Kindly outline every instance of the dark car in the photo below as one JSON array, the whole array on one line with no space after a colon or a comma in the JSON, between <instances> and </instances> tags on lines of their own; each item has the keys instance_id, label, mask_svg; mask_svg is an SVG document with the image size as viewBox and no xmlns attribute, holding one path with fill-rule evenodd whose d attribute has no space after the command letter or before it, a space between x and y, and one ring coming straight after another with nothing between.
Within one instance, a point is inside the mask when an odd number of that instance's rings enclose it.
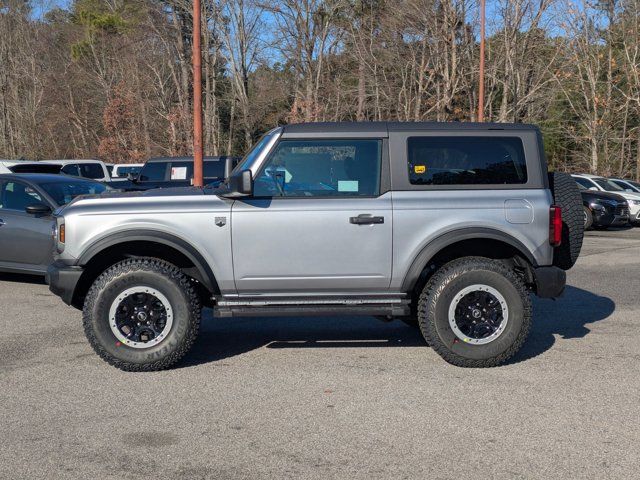
<instances>
[{"instance_id":1,"label":"dark car","mask_svg":"<svg viewBox=\"0 0 640 480\"><path fill-rule=\"evenodd\" d=\"M630 219L629 207L626 199L617 194L590 190L579 184L578 184L583 200L585 230L592 228L605 228L628 225Z\"/></svg>"},{"instance_id":2,"label":"dark car","mask_svg":"<svg viewBox=\"0 0 640 480\"><path fill-rule=\"evenodd\" d=\"M52 212L80 195L101 193L110 188L101 183L63 175L51 174L0 174L0 271L7 272L37 274L45 275L47 266L52 262L53 239L52 234L53 223Z\"/></svg>"},{"instance_id":3,"label":"dark car","mask_svg":"<svg viewBox=\"0 0 640 480\"><path fill-rule=\"evenodd\" d=\"M132 176L126 181L118 181L109 184L113 187L125 191L136 191L160 188L191 186L193 177L193 157L161 157L148 159L137 176ZM203 157L203 171L204 183L208 184L225 179L225 174L231 170L240 159L236 157L218 156Z\"/></svg>"}]
</instances>

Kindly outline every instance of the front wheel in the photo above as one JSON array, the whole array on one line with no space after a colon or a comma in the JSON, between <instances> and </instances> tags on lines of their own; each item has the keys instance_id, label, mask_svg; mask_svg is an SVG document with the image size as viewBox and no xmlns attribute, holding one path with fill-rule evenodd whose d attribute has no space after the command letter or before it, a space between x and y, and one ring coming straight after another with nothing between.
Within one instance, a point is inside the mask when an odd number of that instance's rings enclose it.
<instances>
[{"instance_id":1,"label":"front wheel","mask_svg":"<svg viewBox=\"0 0 640 480\"><path fill-rule=\"evenodd\" d=\"M491 367L499 365L514 355L521 347L529 332L531 320L531 304L529 294L519 276L502 262L480 257L467 257L447 263L431 278L420 295L418 306L419 324L424 337L432 348L449 363L463 367Z\"/></svg>"},{"instance_id":2,"label":"front wheel","mask_svg":"<svg viewBox=\"0 0 640 480\"><path fill-rule=\"evenodd\" d=\"M94 282L87 295L83 311L83 321L85 333L90 343L98 355L112 365L126 371L152 371L168 368L182 358L191 347L199 331L201 308L199 299L189 279L176 267L162 260L150 258L124 260L109 268Z\"/></svg>"},{"instance_id":3,"label":"front wheel","mask_svg":"<svg viewBox=\"0 0 640 480\"><path fill-rule=\"evenodd\" d=\"M583 206L584 224L584 230L586 231L592 228L593 224L593 215L590 209L585 206Z\"/></svg>"}]
</instances>

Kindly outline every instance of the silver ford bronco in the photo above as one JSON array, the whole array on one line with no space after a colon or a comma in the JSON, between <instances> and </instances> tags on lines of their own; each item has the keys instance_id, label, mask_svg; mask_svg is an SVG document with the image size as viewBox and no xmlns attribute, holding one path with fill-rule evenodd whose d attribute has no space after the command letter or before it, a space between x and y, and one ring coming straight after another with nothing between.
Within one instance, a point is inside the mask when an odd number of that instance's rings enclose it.
<instances>
[{"instance_id":1,"label":"silver ford bronco","mask_svg":"<svg viewBox=\"0 0 640 480\"><path fill-rule=\"evenodd\" d=\"M79 198L57 213L55 262L47 270L50 290L83 312L84 331L93 348L103 359L122 370L145 371L167 368L182 358L196 340L204 305L220 317L338 315L368 315L388 319L398 318L419 328L428 344L449 363L465 367L491 367L505 362L520 349L531 327L531 292L541 297L557 297L565 289L565 271L573 266L579 254L583 238L582 201L574 181L564 173L548 174L539 129L528 125L448 123L325 123L290 125L274 129L263 136L223 183L202 188L167 189Z\"/></svg>"}]
</instances>

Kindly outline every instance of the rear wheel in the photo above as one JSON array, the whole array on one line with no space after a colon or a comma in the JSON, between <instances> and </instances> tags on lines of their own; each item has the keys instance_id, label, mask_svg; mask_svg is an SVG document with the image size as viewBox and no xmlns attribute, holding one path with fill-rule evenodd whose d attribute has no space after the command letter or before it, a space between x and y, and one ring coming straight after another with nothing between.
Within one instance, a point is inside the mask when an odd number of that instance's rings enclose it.
<instances>
[{"instance_id":1,"label":"rear wheel","mask_svg":"<svg viewBox=\"0 0 640 480\"><path fill-rule=\"evenodd\" d=\"M434 274L421 293L418 306L419 324L424 337L432 348L449 363L463 367L491 367L499 365L514 355L521 347L529 333L531 318L531 303L526 287L516 273L501 262L481 257L467 257L450 262Z\"/></svg>"},{"instance_id":2,"label":"rear wheel","mask_svg":"<svg viewBox=\"0 0 640 480\"><path fill-rule=\"evenodd\" d=\"M178 268L164 261L150 258L124 260L109 268L95 281L87 295L83 311L83 321L85 333L90 343L98 355L113 366L128 371L150 371L168 368L182 358L191 347L199 331L201 305L189 279Z\"/></svg>"}]
</instances>

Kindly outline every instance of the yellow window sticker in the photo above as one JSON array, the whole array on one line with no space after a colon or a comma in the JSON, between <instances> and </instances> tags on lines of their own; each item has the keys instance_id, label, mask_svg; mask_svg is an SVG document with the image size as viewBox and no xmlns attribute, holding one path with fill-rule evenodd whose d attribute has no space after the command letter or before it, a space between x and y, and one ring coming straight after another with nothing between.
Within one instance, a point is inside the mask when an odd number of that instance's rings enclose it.
<instances>
[{"instance_id":1,"label":"yellow window sticker","mask_svg":"<svg viewBox=\"0 0 640 480\"><path fill-rule=\"evenodd\" d=\"M414 172L417 174L424 174L426 171L426 166L422 165L415 165L414 168Z\"/></svg>"}]
</instances>

